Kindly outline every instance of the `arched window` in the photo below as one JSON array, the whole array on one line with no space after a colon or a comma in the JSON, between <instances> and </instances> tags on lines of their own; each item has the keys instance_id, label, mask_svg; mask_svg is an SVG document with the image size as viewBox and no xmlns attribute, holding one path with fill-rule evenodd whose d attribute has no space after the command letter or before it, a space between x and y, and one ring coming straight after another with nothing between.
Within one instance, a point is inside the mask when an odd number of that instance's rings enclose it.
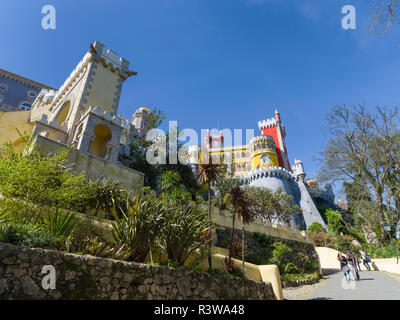
<instances>
[{"instance_id":1,"label":"arched window","mask_svg":"<svg viewBox=\"0 0 400 320\"><path fill-rule=\"evenodd\" d=\"M6 90L8 89L6 88L8 88L6 84L4 84L0 83L0 92L2 92Z\"/></svg>"},{"instance_id":2,"label":"arched window","mask_svg":"<svg viewBox=\"0 0 400 320\"><path fill-rule=\"evenodd\" d=\"M66 101L68 102L65 102L58 113L56 117L58 126L61 126L66 120L69 113L70 107L70 101Z\"/></svg>"},{"instance_id":3,"label":"arched window","mask_svg":"<svg viewBox=\"0 0 400 320\"><path fill-rule=\"evenodd\" d=\"M103 124L99 124L95 126L94 131L96 137L92 142L89 149L89 152L97 156L102 158L106 158L107 154L107 143L111 140L112 136L111 129L107 126Z\"/></svg>"}]
</instances>

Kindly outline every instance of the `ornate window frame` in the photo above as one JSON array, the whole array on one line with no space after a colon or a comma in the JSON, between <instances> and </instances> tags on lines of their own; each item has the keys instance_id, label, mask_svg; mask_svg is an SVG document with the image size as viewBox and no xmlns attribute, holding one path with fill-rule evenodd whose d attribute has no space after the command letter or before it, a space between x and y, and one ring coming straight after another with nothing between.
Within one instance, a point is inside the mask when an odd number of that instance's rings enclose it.
<instances>
[{"instance_id":1,"label":"ornate window frame","mask_svg":"<svg viewBox=\"0 0 400 320\"><path fill-rule=\"evenodd\" d=\"M25 111L30 110L31 110L32 106L32 103L28 101L23 101L19 103L18 108ZM30 105L29 109L26 109L28 108L21 106L24 104L28 104Z\"/></svg>"}]
</instances>

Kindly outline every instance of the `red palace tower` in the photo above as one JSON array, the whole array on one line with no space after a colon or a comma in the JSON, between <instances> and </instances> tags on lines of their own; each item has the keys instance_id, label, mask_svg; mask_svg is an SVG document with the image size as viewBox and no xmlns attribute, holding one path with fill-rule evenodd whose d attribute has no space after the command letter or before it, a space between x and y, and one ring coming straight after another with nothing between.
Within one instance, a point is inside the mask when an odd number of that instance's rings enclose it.
<instances>
[{"instance_id":1,"label":"red palace tower","mask_svg":"<svg viewBox=\"0 0 400 320\"><path fill-rule=\"evenodd\" d=\"M262 134L265 135L271 136L274 140L276 148L277 157L278 157L279 166L288 170L288 171L292 171L289 163L287 151L285 143L286 132L281 120L279 112L275 110L274 118L272 118L257 122Z\"/></svg>"}]
</instances>

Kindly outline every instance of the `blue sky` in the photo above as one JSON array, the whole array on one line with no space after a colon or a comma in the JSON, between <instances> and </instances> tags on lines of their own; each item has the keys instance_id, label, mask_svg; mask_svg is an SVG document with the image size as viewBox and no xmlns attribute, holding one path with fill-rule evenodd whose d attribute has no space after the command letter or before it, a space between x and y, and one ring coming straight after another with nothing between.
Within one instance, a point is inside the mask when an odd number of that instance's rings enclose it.
<instances>
[{"instance_id":1,"label":"blue sky","mask_svg":"<svg viewBox=\"0 0 400 320\"><path fill-rule=\"evenodd\" d=\"M360 0L159 0L134 1L120 0L45 0L0 0L0 28L2 32L0 43L0 67L10 71L57 88L61 85L88 49L89 42L100 41L130 61L132 69L138 72L138 76L129 79L124 85L120 103L120 112L129 119L136 108L143 106L158 107L165 111L169 120L177 120L180 127L197 129L217 127L219 120L220 128L254 128L258 134L257 122L273 116L275 108L279 110L287 132L286 142L291 163L296 158L302 159L309 177L318 173L319 163L313 158L327 140L322 131L326 114L334 104L356 104L365 102L371 107L378 105L392 106L398 104L400 96L400 39L398 30L382 36L369 32L372 13L370 1ZM356 7L357 13L357 30L345 30L341 28L341 8L348 3ZM57 11L57 29L45 31L41 27L41 7L48 4L54 5Z\"/></svg>"}]
</instances>

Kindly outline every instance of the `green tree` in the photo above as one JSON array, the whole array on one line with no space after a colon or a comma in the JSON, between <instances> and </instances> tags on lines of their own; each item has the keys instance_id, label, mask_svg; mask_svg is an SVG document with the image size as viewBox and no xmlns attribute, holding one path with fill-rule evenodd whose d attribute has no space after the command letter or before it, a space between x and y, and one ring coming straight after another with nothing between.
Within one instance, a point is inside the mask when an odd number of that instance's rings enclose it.
<instances>
[{"instance_id":1,"label":"green tree","mask_svg":"<svg viewBox=\"0 0 400 320\"><path fill-rule=\"evenodd\" d=\"M334 210L328 208L326 211L326 216L328 224L328 228L334 233L336 237L340 236L342 234L348 234L348 231L344 223L341 215L338 211Z\"/></svg>"},{"instance_id":2,"label":"green tree","mask_svg":"<svg viewBox=\"0 0 400 320\"><path fill-rule=\"evenodd\" d=\"M314 222L307 228L307 232L308 231L312 233L319 233L324 232L324 227L318 222Z\"/></svg>"},{"instance_id":3,"label":"green tree","mask_svg":"<svg viewBox=\"0 0 400 320\"><path fill-rule=\"evenodd\" d=\"M299 206L293 204L293 197L283 192L279 189L273 192L267 188L257 187L246 187L245 191L249 199L251 209L257 217L272 223L282 222L289 226L294 214L298 214L302 211Z\"/></svg>"},{"instance_id":4,"label":"green tree","mask_svg":"<svg viewBox=\"0 0 400 320\"><path fill-rule=\"evenodd\" d=\"M326 131L330 135L330 139L321 153L322 164L320 177L321 181L341 181L355 183L366 192L362 195L363 201L368 197L377 206L377 225L374 226L378 232L378 236L383 244L386 237L384 229L385 220L394 223L392 204L392 197L398 193L398 185L400 181L400 169L398 163L400 159L400 132L398 122L398 108L386 109L377 107L374 113L368 112L364 104L350 109L346 105L334 107L328 115ZM373 220L369 224L376 224ZM399 206L395 212L399 212Z\"/></svg>"},{"instance_id":5,"label":"green tree","mask_svg":"<svg viewBox=\"0 0 400 320\"><path fill-rule=\"evenodd\" d=\"M230 246L229 253L229 260L231 259L233 242L234 223L236 214L242 221L242 267L244 272L244 259L245 237L245 224L248 224L254 220L254 213L250 209L250 202L246 194L239 186L236 186L231 189L230 194L230 201L234 211L232 215L233 216Z\"/></svg>"}]
</instances>

